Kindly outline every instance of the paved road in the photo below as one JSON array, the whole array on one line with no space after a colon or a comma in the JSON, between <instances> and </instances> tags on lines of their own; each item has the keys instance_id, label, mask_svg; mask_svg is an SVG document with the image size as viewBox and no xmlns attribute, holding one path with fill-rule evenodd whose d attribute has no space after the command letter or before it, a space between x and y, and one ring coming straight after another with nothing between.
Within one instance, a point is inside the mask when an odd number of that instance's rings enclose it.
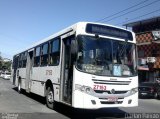
<instances>
[{"instance_id":1,"label":"paved road","mask_svg":"<svg viewBox=\"0 0 160 119\"><path fill-rule=\"evenodd\" d=\"M139 99L139 106L137 107L123 108L119 108L122 110L129 113L160 113L160 100L156 99Z\"/></svg>"},{"instance_id":2,"label":"paved road","mask_svg":"<svg viewBox=\"0 0 160 119\"><path fill-rule=\"evenodd\" d=\"M19 95L17 91L11 83L10 80L5 80L1 78L0 79L0 113L2 113L2 116L1 114L0 118L8 116L14 116L9 114L16 114L18 113L18 117L25 117L26 119L31 118L42 117L42 118L46 116L50 118L49 119L54 117L57 119L68 119L68 117L63 115L64 114L57 113L57 112L46 107L44 99L42 97L32 94L28 94L24 92L25 93L20 94ZM8 114L6 114L7 112ZM5 117L4 119L6 119Z\"/></svg>"},{"instance_id":3,"label":"paved road","mask_svg":"<svg viewBox=\"0 0 160 119\"><path fill-rule=\"evenodd\" d=\"M61 104L56 103L56 107L55 111L47 108L45 104L44 98L41 97L33 94L21 93L23 94L18 94L16 90L12 85L9 80L5 80L0 78L0 119L7 119L13 117L12 119L38 119L40 118L45 119L43 118L52 119L63 119L76 118L83 119L81 118L94 119L98 119L117 118L125 118L126 113L160 113L160 100L150 99L140 99L139 102L139 106L137 107L123 108L105 108L97 110L74 110L71 108Z\"/></svg>"}]
</instances>

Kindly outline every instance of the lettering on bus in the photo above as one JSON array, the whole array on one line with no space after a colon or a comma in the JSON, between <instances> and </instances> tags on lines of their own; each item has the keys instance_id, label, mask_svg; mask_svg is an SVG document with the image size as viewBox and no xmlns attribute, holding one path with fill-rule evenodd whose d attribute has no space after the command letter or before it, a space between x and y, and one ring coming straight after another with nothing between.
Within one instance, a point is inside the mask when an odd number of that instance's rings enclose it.
<instances>
[{"instance_id":1,"label":"lettering on bus","mask_svg":"<svg viewBox=\"0 0 160 119\"><path fill-rule=\"evenodd\" d=\"M105 85L94 85L93 90L107 90L107 86Z\"/></svg>"},{"instance_id":2,"label":"lettering on bus","mask_svg":"<svg viewBox=\"0 0 160 119\"><path fill-rule=\"evenodd\" d=\"M46 70L46 75L52 75L52 70Z\"/></svg>"}]
</instances>

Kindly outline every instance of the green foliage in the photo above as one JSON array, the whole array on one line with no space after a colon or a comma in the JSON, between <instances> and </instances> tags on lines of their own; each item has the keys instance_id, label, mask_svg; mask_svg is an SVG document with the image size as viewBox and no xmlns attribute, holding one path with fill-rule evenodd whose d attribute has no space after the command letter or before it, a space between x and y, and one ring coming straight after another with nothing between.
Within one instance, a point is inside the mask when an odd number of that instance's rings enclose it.
<instances>
[{"instance_id":1,"label":"green foliage","mask_svg":"<svg viewBox=\"0 0 160 119\"><path fill-rule=\"evenodd\" d=\"M0 55L0 69L2 69L2 63L3 65L2 57Z\"/></svg>"},{"instance_id":2,"label":"green foliage","mask_svg":"<svg viewBox=\"0 0 160 119\"><path fill-rule=\"evenodd\" d=\"M2 61L0 59L0 69L2 69Z\"/></svg>"},{"instance_id":3,"label":"green foliage","mask_svg":"<svg viewBox=\"0 0 160 119\"><path fill-rule=\"evenodd\" d=\"M9 71L11 70L11 62L9 60L8 62L4 62L2 68Z\"/></svg>"},{"instance_id":4,"label":"green foliage","mask_svg":"<svg viewBox=\"0 0 160 119\"><path fill-rule=\"evenodd\" d=\"M9 71L11 70L11 64L12 62L11 61L5 62L3 61L3 57L0 55L0 70L8 70ZM1 54L1 53L0 53Z\"/></svg>"}]
</instances>

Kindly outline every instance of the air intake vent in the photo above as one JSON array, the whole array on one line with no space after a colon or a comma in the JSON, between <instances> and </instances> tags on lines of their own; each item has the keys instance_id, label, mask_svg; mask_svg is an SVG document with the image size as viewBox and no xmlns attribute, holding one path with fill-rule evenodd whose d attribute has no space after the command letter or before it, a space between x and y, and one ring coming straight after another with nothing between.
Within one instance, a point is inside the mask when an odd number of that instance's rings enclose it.
<instances>
[{"instance_id":1,"label":"air intake vent","mask_svg":"<svg viewBox=\"0 0 160 119\"><path fill-rule=\"evenodd\" d=\"M96 84L101 84L114 85L128 85L132 82L130 81L116 81L104 80L92 79L92 81Z\"/></svg>"}]
</instances>

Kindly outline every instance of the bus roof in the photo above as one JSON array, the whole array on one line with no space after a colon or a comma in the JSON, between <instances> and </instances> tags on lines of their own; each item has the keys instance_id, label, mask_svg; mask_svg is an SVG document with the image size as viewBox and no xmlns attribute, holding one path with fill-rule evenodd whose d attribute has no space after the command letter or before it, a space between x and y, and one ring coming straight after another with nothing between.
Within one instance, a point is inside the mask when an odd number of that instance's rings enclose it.
<instances>
[{"instance_id":1,"label":"bus roof","mask_svg":"<svg viewBox=\"0 0 160 119\"><path fill-rule=\"evenodd\" d=\"M124 30L131 32L133 31L131 31L117 26L106 24L94 22L78 22L74 24L58 32L53 34L48 37L41 40L35 43L29 47L26 48L20 52L16 53L14 56L19 54L28 50L30 50L37 46L50 40L59 36L61 36L66 33L70 31L75 31L77 27L77 26L81 26L85 25L89 23L93 24L102 25L113 27Z\"/></svg>"}]
</instances>

